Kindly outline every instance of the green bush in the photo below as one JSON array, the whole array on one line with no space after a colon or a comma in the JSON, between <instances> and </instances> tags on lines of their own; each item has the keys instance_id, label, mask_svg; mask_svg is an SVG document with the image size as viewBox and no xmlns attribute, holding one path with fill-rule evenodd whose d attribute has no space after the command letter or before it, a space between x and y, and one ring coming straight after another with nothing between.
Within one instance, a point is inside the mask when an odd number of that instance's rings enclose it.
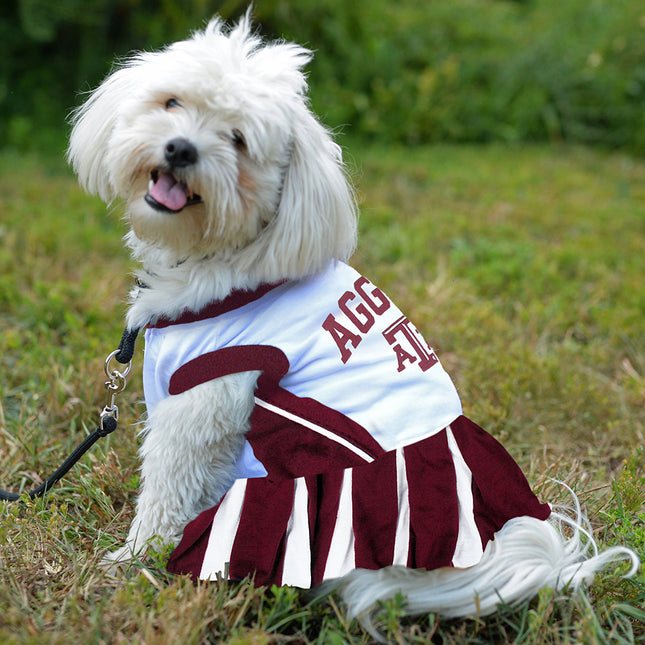
<instances>
[{"instance_id":1,"label":"green bush","mask_svg":"<svg viewBox=\"0 0 645 645\"><path fill-rule=\"evenodd\" d=\"M350 124L356 134L411 143L439 141L492 141L563 140L645 150L645 12L641 3L628 0L534 0L525 4L490 0L464 0L390 3L378 0L360 8L344 8L341 1L329 0L304 17L300 35L321 21L326 6L329 20L342 14L349 24L332 21L337 30L312 31L310 38L322 54L315 64L314 104L335 124ZM288 34L297 37L298 27L293 25Z\"/></svg>"},{"instance_id":2,"label":"green bush","mask_svg":"<svg viewBox=\"0 0 645 645\"><path fill-rule=\"evenodd\" d=\"M450 0L407 0L352 3L341 0L266 0L257 3L253 12L263 34L295 40L316 50L310 73L313 105L329 125L342 127L353 136L412 144L441 141L566 141L626 148L633 152L645 152L645 11L641 0ZM49 128L52 140L62 140L64 116L76 102L76 91L96 85L109 69L113 58L137 48L151 48L186 35L217 11L230 20L244 13L246 1L170 0L160 3L149 0L63 0L55 5L46 0L14 0L0 7L0 38L8 52L0 72L0 145L10 143L22 147L41 143Z\"/></svg>"}]
</instances>

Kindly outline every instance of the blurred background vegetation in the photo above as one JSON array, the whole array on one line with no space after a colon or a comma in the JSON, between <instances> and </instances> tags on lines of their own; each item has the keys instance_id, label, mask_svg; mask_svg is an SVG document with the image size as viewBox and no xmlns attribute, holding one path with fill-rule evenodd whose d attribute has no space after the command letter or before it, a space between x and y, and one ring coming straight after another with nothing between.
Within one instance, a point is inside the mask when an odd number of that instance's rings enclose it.
<instances>
[{"instance_id":1,"label":"blurred background vegetation","mask_svg":"<svg viewBox=\"0 0 645 645\"><path fill-rule=\"evenodd\" d=\"M312 105L326 123L360 139L404 143L561 141L623 148L633 154L645 154L645 6L641 0L376 0L364 2L342 0L255 0L254 15L262 34L296 41L317 51L310 72ZM4 0L0 4L0 146L60 152L65 145L67 113L80 102L79 92L90 90L106 75L114 59L137 49L151 49L187 35L215 13L234 20L246 10L247 1L226 0Z\"/></svg>"}]
</instances>

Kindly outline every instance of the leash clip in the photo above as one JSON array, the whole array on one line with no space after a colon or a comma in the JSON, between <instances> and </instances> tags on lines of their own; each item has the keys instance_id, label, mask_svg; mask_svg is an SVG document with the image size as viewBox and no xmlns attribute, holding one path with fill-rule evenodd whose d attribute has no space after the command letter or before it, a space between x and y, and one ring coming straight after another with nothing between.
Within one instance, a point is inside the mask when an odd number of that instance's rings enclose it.
<instances>
[{"instance_id":1,"label":"leash clip","mask_svg":"<svg viewBox=\"0 0 645 645\"><path fill-rule=\"evenodd\" d=\"M118 407L116 404L116 396L125 389L127 383L126 378L130 371L132 366L132 361L128 362L122 372L117 369L111 368L111 362L121 349L117 349L107 356L105 363L105 372L109 380L104 383L107 393L107 402L100 415L100 423L101 429L105 430L104 421L107 418L111 418L118 422Z\"/></svg>"}]
</instances>

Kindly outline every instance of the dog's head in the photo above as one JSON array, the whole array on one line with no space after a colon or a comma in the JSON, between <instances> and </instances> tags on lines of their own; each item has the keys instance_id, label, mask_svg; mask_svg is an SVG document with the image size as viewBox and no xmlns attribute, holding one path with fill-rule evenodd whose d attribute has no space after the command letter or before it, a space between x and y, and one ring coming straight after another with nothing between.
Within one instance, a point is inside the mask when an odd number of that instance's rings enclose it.
<instances>
[{"instance_id":1,"label":"dog's head","mask_svg":"<svg viewBox=\"0 0 645 645\"><path fill-rule=\"evenodd\" d=\"M261 265L266 279L294 277L318 270L332 258L346 259L354 248L356 216L352 192L346 180L339 148L309 110L305 94L307 86L302 69L311 58L310 52L294 44L278 42L265 44L251 32L248 16L229 31L217 18L187 41L178 42L158 52L136 54L106 78L74 114L68 156L84 188L108 202L117 197L125 201L127 219L139 246L162 249L180 258L218 255L236 259L240 271Z\"/></svg>"}]
</instances>

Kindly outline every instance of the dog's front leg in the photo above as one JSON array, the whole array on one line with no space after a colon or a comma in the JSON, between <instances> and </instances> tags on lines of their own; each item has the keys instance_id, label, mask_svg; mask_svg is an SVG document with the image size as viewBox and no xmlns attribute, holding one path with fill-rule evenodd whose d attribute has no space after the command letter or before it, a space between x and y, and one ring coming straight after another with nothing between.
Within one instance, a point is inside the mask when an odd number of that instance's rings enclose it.
<instances>
[{"instance_id":1,"label":"dog's front leg","mask_svg":"<svg viewBox=\"0 0 645 645\"><path fill-rule=\"evenodd\" d=\"M202 511L216 504L233 482L235 463L241 452L254 403L254 391L259 372L252 371L229 375L197 386L181 394L167 397L150 412L143 432L141 478L141 488L137 503L136 513L125 546L108 556L107 561L113 563L129 559L143 548L152 536L159 537L164 544L177 544L181 537L184 527Z\"/></svg>"}]
</instances>

